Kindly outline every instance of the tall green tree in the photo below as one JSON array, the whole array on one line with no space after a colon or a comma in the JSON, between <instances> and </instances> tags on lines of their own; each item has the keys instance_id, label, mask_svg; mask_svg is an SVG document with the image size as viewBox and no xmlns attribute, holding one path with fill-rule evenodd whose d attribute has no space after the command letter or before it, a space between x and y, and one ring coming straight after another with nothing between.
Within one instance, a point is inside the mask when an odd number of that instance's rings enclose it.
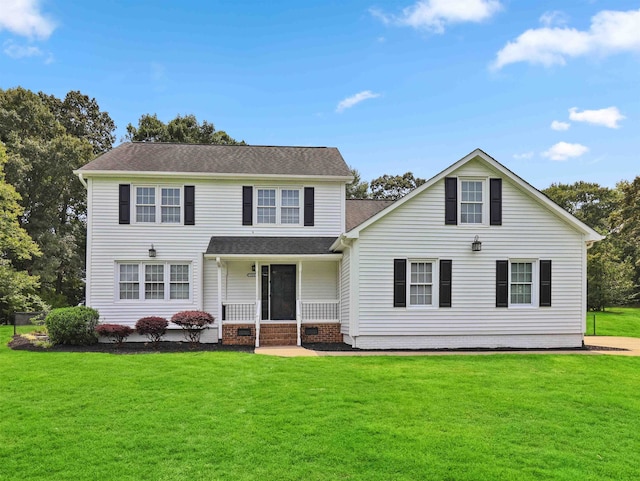
<instances>
[{"instance_id":1,"label":"tall green tree","mask_svg":"<svg viewBox=\"0 0 640 481\"><path fill-rule=\"evenodd\" d=\"M213 124L205 120L201 124L193 114L183 116L179 115L166 124L158 118L156 114L144 114L139 118L137 127L131 124L127 125L125 139L129 141L162 142L231 145L244 145L245 141L237 141L223 131L216 130Z\"/></svg>"},{"instance_id":2,"label":"tall green tree","mask_svg":"<svg viewBox=\"0 0 640 481\"><path fill-rule=\"evenodd\" d=\"M621 188L611 189L595 183L580 182L572 184L553 184L543 192L567 211L606 237L587 251L587 307L592 310L603 310L606 306L624 305L633 301L635 293L633 249L625 248L628 243L620 228L623 218L629 214L621 214L623 195Z\"/></svg>"},{"instance_id":3,"label":"tall green tree","mask_svg":"<svg viewBox=\"0 0 640 481\"><path fill-rule=\"evenodd\" d=\"M46 306L36 293L39 287L39 279L28 272L18 270L14 265L14 261L30 260L41 255L38 246L21 226L18 220L23 210L19 203L21 198L13 186L6 182L4 170L7 160L4 144L0 141L0 321L5 321L9 319L11 314L17 311L43 310Z\"/></svg>"},{"instance_id":4,"label":"tall green tree","mask_svg":"<svg viewBox=\"0 0 640 481\"><path fill-rule=\"evenodd\" d=\"M425 183L425 179L414 176L412 172L408 172L402 175L390 175L386 174L370 181L371 199L395 200L401 198L416 188Z\"/></svg>"},{"instance_id":5,"label":"tall green tree","mask_svg":"<svg viewBox=\"0 0 640 481\"><path fill-rule=\"evenodd\" d=\"M38 244L44 256L37 258L16 260L16 266L39 276L41 284L39 292L44 299L55 306L75 304L83 298L86 228L86 191L73 172L93 158L99 151L110 148L113 141L113 123L106 113L100 111L95 100L71 91L63 101L42 93L37 94L22 88L0 90L0 141L5 142L9 158L6 170L7 181L13 185L21 196L21 224Z\"/></svg>"},{"instance_id":6,"label":"tall green tree","mask_svg":"<svg viewBox=\"0 0 640 481\"><path fill-rule=\"evenodd\" d=\"M346 199L369 199L369 183L361 180L361 176L358 170L350 166L351 173L353 177L353 181L346 185Z\"/></svg>"}]
</instances>

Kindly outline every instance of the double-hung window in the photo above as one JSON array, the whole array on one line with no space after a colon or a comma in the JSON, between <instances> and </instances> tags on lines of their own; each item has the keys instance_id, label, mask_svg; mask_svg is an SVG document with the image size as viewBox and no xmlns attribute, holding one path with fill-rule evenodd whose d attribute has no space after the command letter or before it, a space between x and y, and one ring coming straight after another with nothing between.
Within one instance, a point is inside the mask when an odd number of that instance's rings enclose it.
<instances>
[{"instance_id":1,"label":"double-hung window","mask_svg":"<svg viewBox=\"0 0 640 481\"><path fill-rule=\"evenodd\" d=\"M511 262L510 267L510 305L529 305L533 304L533 262Z\"/></svg>"},{"instance_id":2,"label":"double-hung window","mask_svg":"<svg viewBox=\"0 0 640 481\"><path fill-rule=\"evenodd\" d=\"M433 289L434 263L429 261L410 261L409 294L409 306L429 306L433 305Z\"/></svg>"},{"instance_id":3,"label":"double-hung window","mask_svg":"<svg viewBox=\"0 0 640 481\"><path fill-rule=\"evenodd\" d=\"M485 182L481 180L460 180L460 224L483 224L484 197L484 186Z\"/></svg>"},{"instance_id":4,"label":"double-hung window","mask_svg":"<svg viewBox=\"0 0 640 481\"><path fill-rule=\"evenodd\" d=\"M191 284L190 273L190 264L186 263L170 262L163 263L153 262L124 262L117 265L118 300L186 300L190 299L190 288Z\"/></svg>"},{"instance_id":5,"label":"double-hung window","mask_svg":"<svg viewBox=\"0 0 640 481\"><path fill-rule=\"evenodd\" d=\"M277 224L300 225L300 189L270 188L257 188L256 216L256 224Z\"/></svg>"},{"instance_id":6,"label":"double-hung window","mask_svg":"<svg viewBox=\"0 0 640 481\"><path fill-rule=\"evenodd\" d=\"M135 188L136 210L136 214L135 218L137 223L181 223L181 188L153 186L138 186ZM159 205L160 215L156 214Z\"/></svg>"}]
</instances>

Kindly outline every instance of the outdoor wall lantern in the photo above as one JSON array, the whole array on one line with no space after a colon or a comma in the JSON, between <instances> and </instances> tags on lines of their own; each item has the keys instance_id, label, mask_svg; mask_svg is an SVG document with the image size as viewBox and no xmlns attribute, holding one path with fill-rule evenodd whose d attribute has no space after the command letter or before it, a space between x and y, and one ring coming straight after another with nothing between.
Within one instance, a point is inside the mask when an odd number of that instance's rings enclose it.
<instances>
[{"instance_id":1,"label":"outdoor wall lantern","mask_svg":"<svg viewBox=\"0 0 640 481\"><path fill-rule=\"evenodd\" d=\"M151 247L148 252L149 256L149 257L154 258L156 257L157 253L156 249L155 249L153 244L151 244Z\"/></svg>"},{"instance_id":2,"label":"outdoor wall lantern","mask_svg":"<svg viewBox=\"0 0 640 481\"><path fill-rule=\"evenodd\" d=\"M477 252L481 251L482 247L482 243L483 242L479 241L478 235L476 235L471 245L472 249L472 251Z\"/></svg>"}]
</instances>

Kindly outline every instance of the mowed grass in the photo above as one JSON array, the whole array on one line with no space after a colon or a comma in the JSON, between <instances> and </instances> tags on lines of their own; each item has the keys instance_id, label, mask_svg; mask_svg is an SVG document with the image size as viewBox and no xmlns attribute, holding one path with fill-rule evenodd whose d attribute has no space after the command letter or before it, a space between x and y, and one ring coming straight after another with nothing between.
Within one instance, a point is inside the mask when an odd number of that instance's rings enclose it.
<instances>
[{"instance_id":1,"label":"mowed grass","mask_svg":"<svg viewBox=\"0 0 640 481\"><path fill-rule=\"evenodd\" d=\"M610 336L640 337L640 308L611 307L613 308L608 308L603 312L588 312L586 318L586 326L587 328L586 335L594 335L594 314L596 325L595 335Z\"/></svg>"},{"instance_id":2,"label":"mowed grass","mask_svg":"<svg viewBox=\"0 0 640 481\"><path fill-rule=\"evenodd\" d=\"M14 352L5 347L11 328L0 326L0 480L471 480L640 480L640 358L580 355L529 355L279 358L228 352L129 355Z\"/></svg>"}]
</instances>

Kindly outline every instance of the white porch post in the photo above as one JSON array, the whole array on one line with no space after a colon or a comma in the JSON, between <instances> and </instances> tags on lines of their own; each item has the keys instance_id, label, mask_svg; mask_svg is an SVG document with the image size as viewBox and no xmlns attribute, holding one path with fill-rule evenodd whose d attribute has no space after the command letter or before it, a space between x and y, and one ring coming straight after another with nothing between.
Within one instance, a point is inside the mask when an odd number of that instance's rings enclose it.
<instances>
[{"instance_id":1,"label":"white porch post","mask_svg":"<svg viewBox=\"0 0 640 481\"><path fill-rule=\"evenodd\" d=\"M302 261L298 261L298 287L297 291L296 314L297 338L297 346L301 346L301 336L302 298Z\"/></svg>"},{"instance_id":2,"label":"white porch post","mask_svg":"<svg viewBox=\"0 0 640 481\"><path fill-rule=\"evenodd\" d=\"M260 291L261 269L258 261L257 260L254 262L255 268L255 300L256 298L255 307L255 348L260 347L260 320L261 314Z\"/></svg>"},{"instance_id":3,"label":"white porch post","mask_svg":"<svg viewBox=\"0 0 640 481\"><path fill-rule=\"evenodd\" d=\"M217 286L218 308L218 341L222 340L223 309L222 288L222 263L220 257L216 257L217 271Z\"/></svg>"}]
</instances>

